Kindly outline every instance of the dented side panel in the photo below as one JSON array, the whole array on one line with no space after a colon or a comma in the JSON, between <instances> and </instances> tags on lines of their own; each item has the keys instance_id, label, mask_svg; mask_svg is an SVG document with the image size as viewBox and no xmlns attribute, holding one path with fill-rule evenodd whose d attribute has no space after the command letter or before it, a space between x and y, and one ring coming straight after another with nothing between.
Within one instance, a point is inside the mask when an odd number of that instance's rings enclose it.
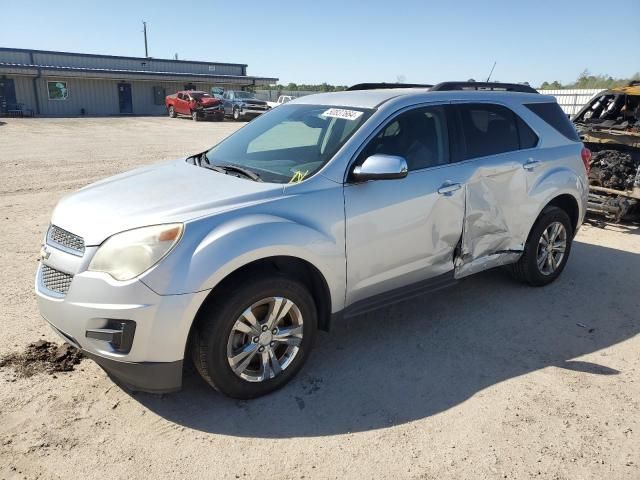
<instances>
[{"instance_id":1,"label":"dented side panel","mask_svg":"<svg viewBox=\"0 0 640 480\"><path fill-rule=\"evenodd\" d=\"M466 185L465 219L460 252L455 264L455 277L460 278L491 268L515 262L521 256L529 233L541 211L555 198L563 194L572 195L579 207L579 225L583 219L588 189L586 182L586 175L580 176L575 173L583 169L580 163L580 143L560 147L540 148L515 152L474 160L476 168L471 172ZM525 169L526 163L537 161L535 169Z\"/></svg>"},{"instance_id":2,"label":"dented side panel","mask_svg":"<svg viewBox=\"0 0 640 480\"><path fill-rule=\"evenodd\" d=\"M531 205L527 205L527 177L530 173L522 167L531 157L531 152L517 151L469 161L474 167L465 186L466 191L465 218L460 254L456 261L456 277L460 278L484 269L514 261L523 249L530 226L527 215L523 211L535 209Z\"/></svg>"}]
</instances>

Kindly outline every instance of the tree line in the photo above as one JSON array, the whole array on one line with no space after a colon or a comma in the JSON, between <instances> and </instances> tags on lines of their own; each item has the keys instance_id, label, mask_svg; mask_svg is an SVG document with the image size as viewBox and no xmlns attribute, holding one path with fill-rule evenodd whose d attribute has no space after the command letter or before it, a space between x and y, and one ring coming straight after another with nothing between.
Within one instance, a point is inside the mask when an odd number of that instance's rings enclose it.
<instances>
[{"instance_id":1,"label":"tree line","mask_svg":"<svg viewBox=\"0 0 640 480\"><path fill-rule=\"evenodd\" d=\"M283 90L292 91L302 91L325 92L344 91L349 87L345 85L332 85L325 82L320 84L299 84L291 82L285 85L281 84L266 86L259 86L260 90L268 90L279 91Z\"/></svg>"},{"instance_id":2,"label":"tree line","mask_svg":"<svg viewBox=\"0 0 640 480\"><path fill-rule=\"evenodd\" d=\"M605 89L628 85L630 81L640 81L640 71L628 78L615 78L609 75L603 74L593 74L586 68L574 82L564 84L556 80L550 82L545 80L538 88L543 89L589 89L600 88ZM325 82L318 84L299 84L292 82L286 84L278 84L267 86L260 86L260 90L283 91L281 90L292 91L332 92L345 90L349 87L345 85L332 85ZM404 79L397 79L401 84Z\"/></svg>"},{"instance_id":3,"label":"tree line","mask_svg":"<svg viewBox=\"0 0 640 480\"><path fill-rule=\"evenodd\" d=\"M585 69L578 77L576 81L567 84L563 84L556 80L549 82L545 81L540 85L539 89L593 89L597 88L608 89L628 85L630 81L640 81L640 72L636 73L629 78L613 78L612 76L600 74L594 75L589 70Z\"/></svg>"}]
</instances>

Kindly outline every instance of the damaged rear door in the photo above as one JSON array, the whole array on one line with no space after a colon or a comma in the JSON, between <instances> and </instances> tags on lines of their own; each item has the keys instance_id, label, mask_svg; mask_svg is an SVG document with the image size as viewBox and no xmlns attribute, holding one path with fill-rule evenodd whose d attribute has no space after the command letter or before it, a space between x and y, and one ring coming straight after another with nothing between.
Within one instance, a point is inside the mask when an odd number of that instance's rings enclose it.
<instances>
[{"instance_id":1,"label":"damaged rear door","mask_svg":"<svg viewBox=\"0 0 640 480\"><path fill-rule=\"evenodd\" d=\"M456 154L459 166L465 171L465 216L460 250L456 259L455 274L459 278L490 268L515 261L523 250L530 226L527 221L537 206L532 205L527 192L530 179L542 165L541 159L537 158L535 148L539 138L522 119L506 106L490 103L471 103L455 102L453 106L456 119Z\"/></svg>"}]
</instances>

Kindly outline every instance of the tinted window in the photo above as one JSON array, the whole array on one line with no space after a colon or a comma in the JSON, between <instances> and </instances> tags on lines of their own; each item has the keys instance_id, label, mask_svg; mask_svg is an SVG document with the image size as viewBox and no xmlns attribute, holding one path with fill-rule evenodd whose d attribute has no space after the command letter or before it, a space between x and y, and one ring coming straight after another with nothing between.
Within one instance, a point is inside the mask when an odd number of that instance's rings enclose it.
<instances>
[{"instance_id":1,"label":"tinted window","mask_svg":"<svg viewBox=\"0 0 640 480\"><path fill-rule=\"evenodd\" d=\"M462 157L466 159L493 155L518 150L520 143L515 113L505 107L488 104L464 104L458 106L466 152Z\"/></svg>"},{"instance_id":2,"label":"tinted window","mask_svg":"<svg viewBox=\"0 0 640 480\"><path fill-rule=\"evenodd\" d=\"M525 104L526 107L537 115L568 139L574 141L581 141L573 125L558 104L554 102L550 102L548 103L541 103Z\"/></svg>"},{"instance_id":3,"label":"tinted window","mask_svg":"<svg viewBox=\"0 0 640 480\"><path fill-rule=\"evenodd\" d=\"M374 154L383 154L400 156L406 159L409 170L418 170L448 163L449 159L447 125L444 107L426 107L403 113L388 123L382 130L367 146L360 157L359 162Z\"/></svg>"},{"instance_id":4,"label":"tinted window","mask_svg":"<svg viewBox=\"0 0 640 480\"><path fill-rule=\"evenodd\" d=\"M516 117L519 136L520 149L526 149L535 147L538 143L539 139L537 135L533 131L521 118L516 115Z\"/></svg>"}]
</instances>

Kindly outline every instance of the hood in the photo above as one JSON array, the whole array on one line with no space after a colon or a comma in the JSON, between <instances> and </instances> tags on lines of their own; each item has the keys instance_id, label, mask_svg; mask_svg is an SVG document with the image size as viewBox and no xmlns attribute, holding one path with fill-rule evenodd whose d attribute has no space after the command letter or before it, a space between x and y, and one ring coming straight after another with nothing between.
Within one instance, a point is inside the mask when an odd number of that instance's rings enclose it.
<instances>
[{"instance_id":1,"label":"hood","mask_svg":"<svg viewBox=\"0 0 640 480\"><path fill-rule=\"evenodd\" d=\"M213 106L222 103L219 99L212 97L204 97L197 101L197 103L203 106Z\"/></svg>"},{"instance_id":2,"label":"hood","mask_svg":"<svg viewBox=\"0 0 640 480\"><path fill-rule=\"evenodd\" d=\"M247 104L252 105L266 105L267 103L268 102L264 101L258 99L253 98L249 99L238 99L238 102Z\"/></svg>"},{"instance_id":3,"label":"hood","mask_svg":"<svg viewBox=\"0 0 640 480\"><path fill-rule=\"evenodd\" d=\"M97 182L63 198L56 207L52 216L52 223L83 238L87 246L98 245L108 237L116 233L133 228L164 223L181 222L247 205L267 201L282 194L283 186L278 184L257 182L220 173L190 164L182 159L170 163L140 168Z\"/></svg>"}]
</instances>

